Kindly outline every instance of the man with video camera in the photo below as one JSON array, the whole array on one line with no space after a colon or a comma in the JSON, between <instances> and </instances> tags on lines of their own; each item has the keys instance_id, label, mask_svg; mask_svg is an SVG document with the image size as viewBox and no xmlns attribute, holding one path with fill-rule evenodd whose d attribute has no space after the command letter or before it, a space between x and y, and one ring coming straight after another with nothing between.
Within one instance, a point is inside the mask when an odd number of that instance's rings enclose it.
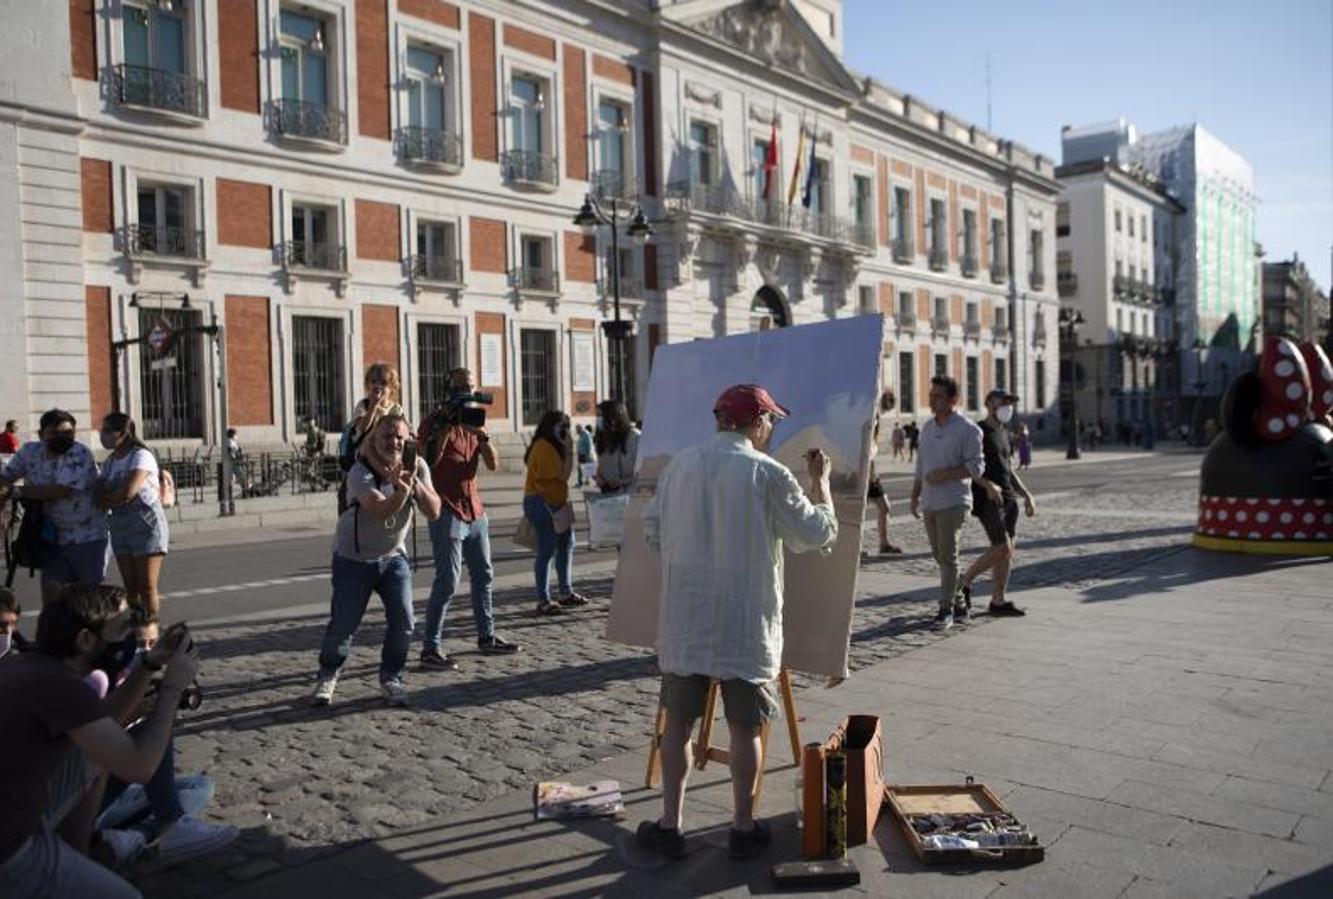
<instances>
[{"instance_id":1,"label":"man with video camera","mask_svg":"<svg viewBox=\"0 0 1333 899\"><path fill-rule=\"evenodd\" d=\"M0 894L9 897L139 897L139 892L113 872L85 856L105 774L140 784L153 777L169 745L174 718L183 693L195 679L198 662L192 639L183 625L174 626L134 665L125 681L104 701L84 681L108 647L125 642L134 625L125 592L113 586L76 584L65 586L40 612L35 648L0 663L0 769L6 773L0 780ZM143 723L130 732L122 725L143 701L153 670L164 670L155 700Z\"/></svg>"},{"instance_id":2,"label":"man with video camera","mask_svg":"<svg viewBox=\"0 0 1333 899\"><path fill-rule=\"evenodd\" d=\"M421 424L417 442L423 447L434 487L442 502L441 515L429 525L435 565L435 574L427 606L423 647L420 659L421 667L454 671L458 664L442 649L447 608L460 580L462 564L466 561L470 574L472 607L479 649L483 654L512 654L520 648L495 634L492 605L493 569L491 559L488 519L475 481L479 462L492 472L497 468L497 456L485 427L485 411L480 406L491 403L490 395L476 393L471 373L464 367L450 371L450 397Z\"/></svg>"}]
</instances>

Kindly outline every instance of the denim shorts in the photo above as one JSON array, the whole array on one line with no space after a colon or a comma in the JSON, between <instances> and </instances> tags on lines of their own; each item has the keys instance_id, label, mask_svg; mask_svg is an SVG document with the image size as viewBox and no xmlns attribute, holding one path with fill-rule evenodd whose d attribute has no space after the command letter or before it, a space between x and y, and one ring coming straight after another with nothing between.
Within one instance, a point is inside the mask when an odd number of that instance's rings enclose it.
<instances>
[{"instance_id":1,"label":"denim shorts","mask_svg":"<svg viewBox=\"0 0 1333 899\"><path fill-rule=\"evenodd\" d=\"M167 519L160 505L145 506L138 501L112 508L110 518L110 538L113 555L138 557L166 554L168 549L169 531Z\"/></svg>"}]
</instances>

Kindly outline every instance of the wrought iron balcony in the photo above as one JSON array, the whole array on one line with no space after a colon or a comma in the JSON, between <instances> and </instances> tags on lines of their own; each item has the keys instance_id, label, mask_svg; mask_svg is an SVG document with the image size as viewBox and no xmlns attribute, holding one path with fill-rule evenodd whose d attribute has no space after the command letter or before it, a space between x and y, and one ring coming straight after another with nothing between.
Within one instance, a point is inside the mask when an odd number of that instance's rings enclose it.
<instances>
[{"instance_id":1,"label":"wrought iron balcony","mask_svg":"<svg viewBox=\"0 0 1333 899\"><path fill-rule=\"evenodd\" d=\"M409 269L413 280L450 284L461 284L463 280L463 265L460 259L438 256L429 256L422 254L415 254L408 258Z\"/></svg>"},{"instance_id":2,"label":"wrought iron balcony","mask_svg":"<svg viewBox=\"0 0 1333 899\"><path fill-rule=\"evenodd\" d=\"M1044 290L1046 281L1044 272L1039 269L1035 269L1029 272L1029 277L1030 289L1037 291Z\"/></svg>"},{"instance_id":3,"label":"wrought iron balcony","mask_svg":"<svg viewBox=\"0 0 1333 899\"><path fill-rule=\"evenodd\" d=\"M502 154L501 166L505 181L510 185L534 187L545 190L554 189L558 184L558 166L555 157L539 152L524 150L509 150Z\"/></svg>"},{"instance_id":4,"label":"wrought iron balcony","mask_svg":"<svg viewBox=\"0 0 1333 899\"><path fill-rule=\"evenodd\" d=\"M946 269L948 265L948 253L946 248L937 246L930 249L928 256L929 267L934 271L942 271Z\"/></svg>"},{"instance_id":5,"label":"wrought iron balcony","mask_svg":"<svg viewBox=\"0 0 1333 899\"><path fill-rule=\"evenodd\" d=\"M1078 289L1078 281L1077 274L1073 272L1063 271L1057 272L1057 287L1059 296L1066 297L1074 295Z\"/></svg>"},{"instance_id":6,"label":"wrought iron balcony","mask_svg":"<svg viewBox=\"0 0 1333 899\"><path fill-rule=\"evenodd\" d=\"M993 324L991 330L994 341L1007 341L1009 337L1009 330L1006 322L997 322Z\"/></svg>"},{"instance_id":7,"label":"wrought iron balcony","mask_svg":"<svg viewBox=\"0 0 1333 899\"><path fill-rule=\"evenodd\" d=\"M643 281L629 276L622 276L618 279L619 287L619 295L621 299L642 299L644 292ZM607 278L600 282L603 296L609 300L613 295L613 287L615 279Z\"/></svg>"},{"instance_id":8,"label":"wrought iron balcony","mask_svg":"<svg viewBox=\"0 0 1333 899\"><path fill-rule=\"evenodd\" d=\"M121 228L121 244L126 255L135 258L149 256L171 257L186 259L203 259L203 231L176 227L158 226L140 223Z\"/></svg>"},{"instance_id":9,"label":"wrought iron balcony","mask_svg":"<svg viewBox=\"0 0 1333 899\"><path fill-rule=\"evenodd\" d=\"M199 118L204 116L205 106L205 87L202 81L191 76L154 68L123 64L113 66L113 97L119 105L157 110Z\"/></svg>"},{"instance_id":10,"label":"wrought iron balcony","mask_svg":"<svg viewBox=\"0 0 1333 899\"><path fill-rule=\"evenodd\" d=\"M270 130L279 136L342 145L348 142L347 118L345 113L330 106L289 99L281 99L270 102Z\"/></svg>"},{"instance_id":11,"label":"wrought iron balcony","mask_svg":"<svg viewBox=\"0 0 1333 899\"><path fill-rule=\"evenodd\" d=\"M399 128L397 138L401 155L404 160L419 164L452 169L461 169L463 162L463 144L461 136L444 130L413 126Z\"/></svg>"},{"instance_id":12,"label":"wrought iron balcony","mask_svg":"<svg viewBox=\"0 0 1333 899\"><path fill-rule=\"evenodd\" d=\"M859 246L872 249L876 247L877 233L875 223L871 221L854 221L850 225L850 234L852 242Z\"/></svg>"},{"instance_id":13,"label":"wrought iron balcony","mask_svg":"<svg viewBox=\"0 0 1333 899\"><path fill-rule=\"evenodd\" d=\"M961 272L964 277L971 278L975 278L978 272L979 264L978 257L974 254L964 254L960 262Z\"/></svg>"},{"instance_id":14,"label":"wrought iron balcony","mask_svg":"<svg viewBox=\"0 0 1333 899\"><path fill-rule=\"evenodd\" d=\"M980 322L976 320L969 320L964 322L964 337L976 340L980 338L981 330Z\"/></svg>"},{"instance_id":15,"label":"wrought iron balcony","mask_svg":"<svg viewBox=\"0 0 1333 899\"><path fill-rule=\"evenodd\" d=\"M895 319L897 326L900 330L914 330L916 326L916 315L914 311L900 311L896 314Z\"/></svg>"},{"instance_id":16,"label":"wrought iron balcony","mask_svg":"<svg viewBox=\"0 0 1333 899\"><path fill-rule=\"evenodd\" d=\"M306 241L287 241L284 247L284 261L287 268L301 268L319 271L342 273L347 271L347 262L346 247L341 245Z\"/></svg>"},{"instance_id":17,"label":"wrought iron balcony","mask_svg":"<svg viewBox=\"0 0 1333 899\"><path fill-rule=\"evenodd\" d=\"M597 199L603 201L614 200L628 202L632 202L638 197L637 185L633 175L620 169L601 169L594 172L590 179L590 187L593 194Z\"/></svg>"},{"instance_id":18,"label":"wrought iron balcony","mask_svg":"<svg viewBox=\"0 0 1333 899\"><path fill-rule=\"evenodd\" d=\"M520 291L531 291L549 293L559 293L559 274L554 270L538 267L523 266L511 270L509 274L511 284Z\"/></svg>"},{"instance_id":19,"label":"wrought iron balcony","mask_svg":"<svg viewBox=\"0 0 1333 899\"><path fill-rule=\"evenodd\" d=\"M909 264L913 261L915 254L914 246L910 239L901 237L895 237L892 242L892 257L894 262L900 264Z\"/></svg>"},{"instance_id":20,"label":"wrought iron balcony","mask_svg":"<svg viewBox=\"0 0 1333 899\"><path fill-rule=\"evenodd\" d=\"M1117 297L1124 297L1128 292L1128 279L1122 275L1115 275L1112 282L1113 290L1113 294Z\"/></svg>"},{"instance_id":21,"label":"wrought iron balcony","mask_svg":"<svg viewBox=\"0 0 1333 899\"><path fill-rule=\"evenodd\" d=\"M931 325L932 333L946 335L950 332L950 319L946 316L937 316L932 316Z\"/></svg>"},{"instance_id":22,"label":"wrought iron balcony","mask_svg":"<svg viewBox=\"0 0 1333 899\"><path fill-rule=\"evenodd\" d=\"M1007 264L1003 261L993 259L990 269L990 275L992 283L997 284L1003 284L1008 278Z\"/></svg>"},{"instance_id":23,"label":"wrought iron balcony","mask_svg":"<svg viewBox=\"0 0 1333 899\"><path fill-rule=\"evenodd\" d=\"M753 209L747 209L747 202L733 189L721 184L702 183L689 181L678 181L668 184L665 198L669 209L675 212L693 211L749 219L755 214ZM773 211L773 220L761 219L761 223L779 225L782 206L779 202L775 201L765 205Z\"/></svg>"}]
</instances>

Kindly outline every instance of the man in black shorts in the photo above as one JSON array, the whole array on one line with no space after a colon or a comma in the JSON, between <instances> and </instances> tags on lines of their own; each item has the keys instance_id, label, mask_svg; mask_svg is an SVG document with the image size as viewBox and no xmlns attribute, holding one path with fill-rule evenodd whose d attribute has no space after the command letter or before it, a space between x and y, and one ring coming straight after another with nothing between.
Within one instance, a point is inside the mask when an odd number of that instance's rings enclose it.
<instances>
[{"instance_id":1,"label":"man in black shorts","mask_svg":"<svg viewBox=\"0 0 1333 899\"><path fill-rule=\"evenodd\" d=\"M971 583L984 572L991 571L992 591L988 610L991 615L1022 616L1026 612L1006 599L1006 590L1014 548L1014 536L1019 513L1017 497L1022 496L1027 517L1035 516L1035 499L1010 466L1012 450L1008 425L1012 418L1017 397L997 388L988 393L985 403L989 415L979 423L983 434L984 473L973 485L973 514L980 520L991 546L975 560L961 578L959 589L970 608Z\"/></svg>"}]
</instances>

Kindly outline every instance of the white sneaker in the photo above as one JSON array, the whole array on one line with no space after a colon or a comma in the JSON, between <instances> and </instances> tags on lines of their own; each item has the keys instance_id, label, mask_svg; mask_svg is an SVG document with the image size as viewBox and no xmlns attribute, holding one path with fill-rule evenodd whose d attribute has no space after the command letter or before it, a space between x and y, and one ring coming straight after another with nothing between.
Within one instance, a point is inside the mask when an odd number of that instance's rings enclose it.
<instances>
[{"instance_id":1,"label":"white sneaker","mask_svg":"<svg viewBox=\"0 0 1333 899\"><path fill-rule=\"evenodd\" d=\"M187 816L181 818L164 830L154 844L157 853L152 863L153 868L167 867L197 856L213 852L226 846L239 836L239 829L233 826L209 824L198 819Z\"/></svg>"},{"instance_id":2,"label":"white sneaker","mask_svg":"<svg viewBox=\"0 0 1333 899\"><path fill-rule=\"evenodd\" d=\"M408 705L408 698L406 689L402 682L397 680L382 682L381 687L385 700L386 704L392 707L404 707Z\"/></svg>"},{"instance_id":3,"label":"white sneaker","mask_svg":"<svg viewBox=\"0 0 1333 899\"><path fill-rule=\"evenodd\" d=\"M117 867L123 867L134 861L143 851L147 844L147 840L143 833L133 829L106 829L99 832L101 841L111 850Z\"/></svg>"},{"instance_id":4,"label":"white sneaker","mask_svg":"<svg viewBox=\"0 0 1333 899\"><path fill-rule=\"evenodd\" d=\"M326 676L320 676L311 697L312 704L319 706L327 706L331 704L337 683L337 674Z\"/></svg>"}]
</instances>

